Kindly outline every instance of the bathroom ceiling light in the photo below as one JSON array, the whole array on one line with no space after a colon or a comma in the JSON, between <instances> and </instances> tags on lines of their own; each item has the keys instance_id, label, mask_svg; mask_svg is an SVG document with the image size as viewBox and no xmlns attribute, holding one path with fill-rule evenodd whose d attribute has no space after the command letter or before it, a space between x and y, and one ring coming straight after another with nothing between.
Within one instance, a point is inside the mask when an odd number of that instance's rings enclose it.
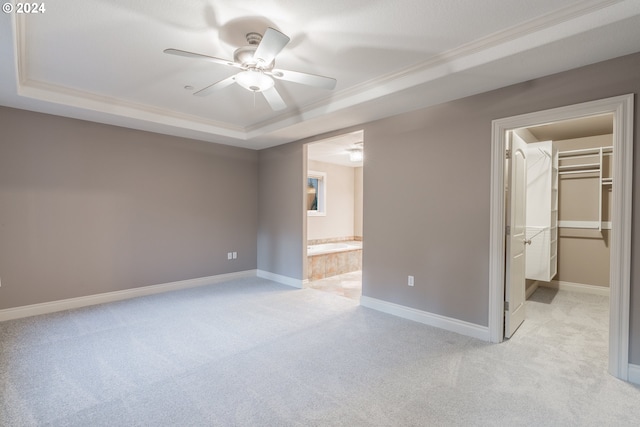
<instances>
[{"instance_id":1,"label":"bathroom ceiling light","mask_svg":"<svg viewBox=\"0 0 640 427\"><path fill-rule=\"evenodd\" d=\"M361 162L363 159L363 150L359 148L355 148L357 149L353 149L349 150L349 160L352 162Z\"/></svg>"}]
</instances>

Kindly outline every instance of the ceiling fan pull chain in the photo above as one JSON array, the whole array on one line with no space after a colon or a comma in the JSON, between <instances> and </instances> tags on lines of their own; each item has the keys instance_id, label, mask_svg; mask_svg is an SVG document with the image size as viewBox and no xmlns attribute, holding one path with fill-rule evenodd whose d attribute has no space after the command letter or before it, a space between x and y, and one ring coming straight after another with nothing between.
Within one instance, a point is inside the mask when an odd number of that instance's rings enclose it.
<instances>
[{"instance_id":1,"label":"ceiling fan pull chain","mask_svg":"<svg viewBox=\"0 0 640 427\"><path fill-rule=\"evenodd\" d=\"M256 91L253 91L253 107L255 110L256 106Z\"/></svg>"}]
</instances>

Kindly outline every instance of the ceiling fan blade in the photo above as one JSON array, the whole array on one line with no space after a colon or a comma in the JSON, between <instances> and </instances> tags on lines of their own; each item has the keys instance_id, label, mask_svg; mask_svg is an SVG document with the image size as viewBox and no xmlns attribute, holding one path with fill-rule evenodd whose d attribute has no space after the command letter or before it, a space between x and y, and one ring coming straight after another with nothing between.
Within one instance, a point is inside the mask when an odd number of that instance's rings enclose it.
<instances>
[{"instance_id":1,"label":"ceiling fan blade","mask_svg":"<svg viewBox=\"0 0 640 427\"><path fill-rule=\"evenodd\" d=\"M307 85L330 90L334 89L336 85L336 79L328 77L306 73L287 70L279 69L274 69L268 74L277 79L284 80Z\"/></svg>"},{"instance_id":2,"label":"ceiling fan blade","mask_svg":"<svg viewBox=\"0 0 640 427\"><path fill-rule=\"evenodd\" d=\"M193 93L194 96L206 96L216 91L227 87L235 82L235 75L233 75L206 87L198 91Z\"/></svg>"},{"instance_id":3,"label":"ceiling fan blade","mask_svg":"<svg viewBox=\"0 0 640 427\"><path fill-rule=\"evenodd\" d=\"M266 90L262 91L262 93L270 106L274 111L278 111L286 109L286 105L284 101L274 86Z\"/></svg>"},{"instance_id":4,"label":"ceiling fan blade","mask_svg":"<svg viewBox=\"0 0 640 427\"><path fill-rule=\"evenodd\" d=\"M254 59L257 61L261 61L265 64L270 64L281 51L289 42L290 38L284 34L274 29L269 27L265 32L254 54Z\"/></svg>"},{"instance_id":5,"label":"ceiling fan blade","mask_svg":"<svg viewBox=\"0 0 640 427\"><path fill-rule=\"evenodd\" d=\"M186 57L191 58L202 59L219 64L224 65L232 66L238 68L242 68L241 64L236 63L232 61L210 56L177 49L172 48L168 48L163 51L164 53L174 55Z\"/></svg>"}]
</instances>

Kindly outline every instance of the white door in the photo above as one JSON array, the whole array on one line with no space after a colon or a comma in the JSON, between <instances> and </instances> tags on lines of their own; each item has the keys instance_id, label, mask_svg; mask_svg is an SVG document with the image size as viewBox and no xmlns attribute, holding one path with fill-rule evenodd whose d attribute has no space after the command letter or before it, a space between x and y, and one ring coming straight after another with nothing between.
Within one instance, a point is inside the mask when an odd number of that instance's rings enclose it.
<instances>
[{"instance_id":1,"label":"white door","mask_svg":"<svg viewBox=\"0 0 640 427\"><path fill-rule=\"evenodd\" d=\"M508 233L506 237L506 251L507 255L505 281L505 338L510 338L525 318L525 264L526 253L525 249L526 241L526 142L513 132L509 132L511 142L508 170L507 215Z\"/></svg>"}]
</instances>

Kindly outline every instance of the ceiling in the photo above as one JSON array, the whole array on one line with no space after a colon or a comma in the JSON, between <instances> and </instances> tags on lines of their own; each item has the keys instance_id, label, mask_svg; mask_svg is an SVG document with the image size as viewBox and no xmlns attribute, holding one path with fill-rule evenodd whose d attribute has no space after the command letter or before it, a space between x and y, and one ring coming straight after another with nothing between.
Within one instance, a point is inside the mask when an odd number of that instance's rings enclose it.
<instances>
[{"instance_id":1,"label":"ceiling","mask_svg":"<svg viewBox=\"0 0 640 427\"><path fill-rule=\"evenodd\" d=\"M600 115L587 117L556 122L527 128L530 133L539 141L555 140L553 141L581 138L592 136L613 134L613 114L605 114Z\"/></svg>"},{"instance_id":2,"label":"ceiling","mask_svg":"<svg viewBox=\"0 0 640 427\"><path fill-rule=\"evenodd\" d=\"M59 0L47 2L44 14L0 13L0 105L249 148L260 149L467 96L619 56L640 51L640 0L611 0L403 0L399 3L382 0L137 0ZM262 32L270 26L288 35L292 40L276 58L276 67L337 78L334 91L278 80L276 86L288 108L274 112L262 97L234 84L207 97L193 96L193 92L232 75L237 69L205 61L164 54L165 48L174 48L232 60L234 50L246 43L246 32Z\"/></svg>"},{"instance_id":3,"label":"ceiling","mask_svg":"<svg viewBox=\"0 0 640 427\"><path fill-rule=\"evenodd\" d=\"M350 161L350 150L359 150L364 152L364 132L360 130L336 136L311 143L307 145L307 158L310 160L350 167L354 168L363 166L363 161Z\"/></svg>"}]
</instances>

